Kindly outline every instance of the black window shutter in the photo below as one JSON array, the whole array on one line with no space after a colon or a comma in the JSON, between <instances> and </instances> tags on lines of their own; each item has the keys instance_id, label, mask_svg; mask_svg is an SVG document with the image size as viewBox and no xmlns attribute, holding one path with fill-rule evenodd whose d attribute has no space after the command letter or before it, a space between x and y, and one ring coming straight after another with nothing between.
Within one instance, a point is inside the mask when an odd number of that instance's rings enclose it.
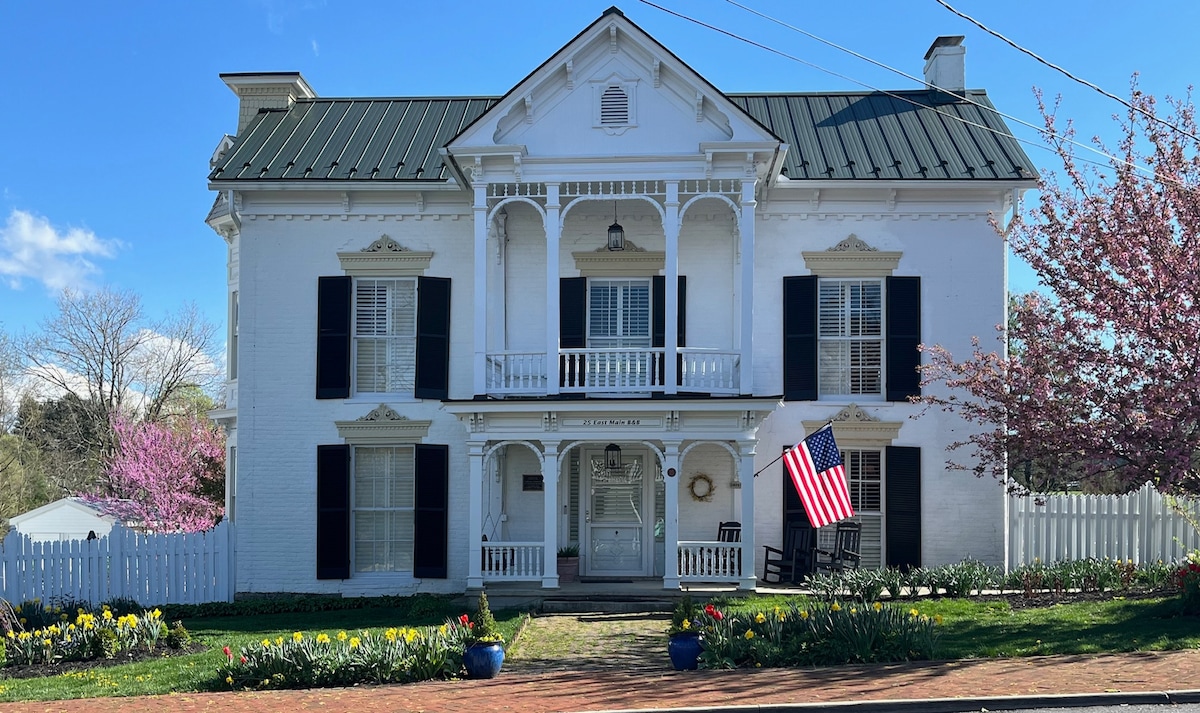
<instances>
[{"instance_id":1,"label":"black window shutter","mask_svg":"<svg viewBox=\"0 0 1200 713\"><path fill-rule=\"evenodd\" d=\"M418 277L418 297L415 372L414 377L414 394L415 398L448 399L450 331L451 282L450 278L425 277Z\"/></svg>"},{"instance_id":2,"label":"black window shutter","mask_svg":"<svg viewBox=\"0 0 1200 713\"><path fill-rule=\"evenodd\" d=\"M886 346L887 355L886 376L886 400L891 401L907 401L910 396L919 396L921 392L919 371L920 357L918 346L921 341L921 301L919 277L888 277L886 288L887 309Z\"/></svg>"},{"instance_id":3,"label":"black window shutter","mask_svg":"<svg viewBox=\"0 0 1200 713\"><path fill-rule=\"evenodd\" d=\"M890 446L886 448L886 500L885 505L887 566L901 568L905 570L921 566L921 448Z\"/></svg>"},{"instance_id":4,"label":"black window shutter","mask_svg":"<svg viewBox=\"0 0 1200 713\"><path fill-rule=\"evenodd\" d=\"M346 579L350 577L350 447L346 445L318 445L317 450L317 505L316 530L316 557L317 579Z\"/></svg>"},{"instance_id":5,"label":"black window shutter","mask_svg":"<svg viewBox=\"0 0 1200 713\"><path fill-rule=\"evenodd\" d=\"M587 280L584 276L573 278L560 278L559 333L559 349L577 349L586 347L586 324ZM569 364L564 356L559 356L559 381L561 387L575 382L574 363Z\"/></svg>"},{"instance_id":6,"label":"black window shutter","mask_svg":"<svg viewBox=\"0 0 1200 713\"><path fill-rule=\"evenodd\" d=\"M575 278L560 278L560 307L559 316L560 320L559 339L560 348L569 349L586 348L586 296L587 280L583 276Z\"/></svg>"},{"instance_id":7,"label":"black window shutter","mask_svg":"<svg viewBox=\"0 0 1200 713\"><path fill-rule=\"evenodd\" d=\"M817 276L800 276L796 277L784 277L783 292L783 380L784 400L816 400L818 396L817 349Z\"/></svg>"},{"instance_id":8,"label":"black window shutter","mask_svg":"<svg viewBox=\"0 0 1200 713\"><path fill-rule=\"evenodd\" d=\"M352 278L348 276L321 276L318 280L316 399L329 399L348 398L350 390L351 312Z\"/></svg>"},{"instance_id":9,"label":"black window shutter","mask_svg":"<svg viewBox=\"0 0 1200 713\"><path fill-rule=\"evenodd\" d=\"M686 287L686 277L679 274L677 283L678 285L678 303L677 326L677 344L680 348L686 346L686 306L687 302L686 297L687 292Z\"/></svg>"},{"instance_id":10,"label":"black window shutter","mask_svg":"<svg viewBox=\"0 0 1200 713\"><path fill-rule=\"evenodd\" d=\"M652 276L651 295L652 312L651 319L651 326L652 348L661 348L665 346L665 277L660 275Z\"/></svg>"},{"instance_id":11,"label":"black window shutter","mask_svg":"<svg viewBox=\"0 0 1200 713\"><path fill-rule=\"evenodd\" d=\"M420 578L447 578L448 532L448 445L417 444L415 448L415 460L414 567L413 576Z\"/></svg>"}]
</instances>

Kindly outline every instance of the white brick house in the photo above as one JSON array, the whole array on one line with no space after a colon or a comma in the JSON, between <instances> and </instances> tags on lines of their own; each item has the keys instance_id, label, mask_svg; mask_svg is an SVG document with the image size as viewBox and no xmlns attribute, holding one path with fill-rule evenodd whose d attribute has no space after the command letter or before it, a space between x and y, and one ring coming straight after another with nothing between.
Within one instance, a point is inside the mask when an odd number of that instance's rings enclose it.
<instances>
[{"instance_id":1,"label":"white brick house","mask_svg":"<svg viewBox=\"0 0 1200 713\"><path fill-rule=\"evenodd\" d=\"M501 97L323 100L295 73L221 75L241 102L236 136L218 146L208 183L218 196L207 222L229 243L230 365L226 410L216 414L230 432L229 512L238 527L238 590L361 594L459 591L500 581L526 581L557 588L556 549L578 544L584 577L657 578L669 589L689 580L718 579L754 588L763 544L779 545L786 523L805 516L775 457L813 429L832 419L850 477L867 567L933 565L971 557L1003 563L1005 497L994 484L944 469L946 444L962 438L966 423L907 403L919 391L917 343L940 343L960 352L1005 318L1005 248L987 222L1033 184L1034 168L980 90L964 90L960 38L939 38L927 57L926 75L946 92L921 86L896 92L738 95L714 87L614 7ZM715 544L719 522L741 522L742 542Z\"/></svg>"}]
</instances>

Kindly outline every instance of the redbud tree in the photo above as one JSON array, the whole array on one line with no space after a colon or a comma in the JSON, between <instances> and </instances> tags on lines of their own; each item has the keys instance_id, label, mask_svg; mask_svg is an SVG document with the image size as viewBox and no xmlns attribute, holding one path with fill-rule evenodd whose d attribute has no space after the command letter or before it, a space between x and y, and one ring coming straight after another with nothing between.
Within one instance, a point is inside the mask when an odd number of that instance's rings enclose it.
<instances>
[{"instance_id":1,"label":"redbud tree","mask_svg":"<svg viewBox=\"0 0 1200 713\"><path fill-rule=\"evenodd\" d=\"M212 528L222 516L224 507L224 435L206 419L188 415L167 421L136 422L120 416L113 419L113 429L117 442L117 450L109 465L108 486L105 492L85 496L109 514L138 523L146 529L158 532L192 532Z\"/></svg>"},{"instance_id":2,"label":"redbud tree","mask_svg":"<svg viewBox=\"0 0 1200 713\"><path fill-rule=\"evenodd\" d=\"M959 414L979 427L973 436L952 445L970 457L951 456L951 465L1001 479L1024 463L1123 493L1148 481L1165 494L1200 494L1200 368L1200 145L1192 101L1168 101L1161 117L1158 101L1134 87L1129 110L1120 121L1121 141L1112 149L1096 138L1097 147L1112 157L1102 166L1076 154L1070 124L1059 134L1054 114L1041 103L1048 139L1062 164L1061 177L1048 173L1040 181L1040 198L1025 215L1016 215L1006 234L1013 252L1031 265L1040 280L1039 292L1014 298L1008 326L999 326L999 345L989 351L978 339L970 356L954 355L939 346L924 347L928 363L922 367L924 382L951 387L927 391L924 402Z\"/></svg>"}]
</instances>

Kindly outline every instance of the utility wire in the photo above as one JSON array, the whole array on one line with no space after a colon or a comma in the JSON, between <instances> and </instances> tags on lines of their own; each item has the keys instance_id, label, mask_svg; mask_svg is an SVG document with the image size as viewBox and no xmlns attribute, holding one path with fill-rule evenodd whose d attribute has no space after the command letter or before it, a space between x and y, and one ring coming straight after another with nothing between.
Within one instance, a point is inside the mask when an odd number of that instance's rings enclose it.
<instances>
[{"instance_id":1,"label":"utility wire","mask_svg":"<svg viewBox=\"0 0 1200 713\"><path fill-rule=\"evenodd\" d=\"M929 109L944 117L1045 151L1054 152L1053 148L943 111L890 91L882 89L732 32L662 6L648 0L638 1L673 16L779 56L920 108ZM1069 143L1097 154L1109 160L1172 183L1179 183L1138 164L1106 153L1096 148L1014 117L1005 114L994 108L963 97L966 102L1032 129L1049 138ZM726 0L775 23L802 33L840 50L849 52L881 67L923 83L923 80L914 78L901 71L858 54L753 10ZM1108 168L1110 164L1076 156L1076 160L1097 166ZM934 90L948 91L939 87L930 85Z\"/></svg>"},{"instance_id":2,"label":"utility wire","mask_svg":"<svg viewBox=\"0 0 1200 713\"><path fill-rule=\"evenodd\" d=\"M1076 76L1064 68L1049 61L998 32L988 27L974 18L958 10L943 0L936 1L951 12L973 24L982 30L1004 42L1015 49L1031 57L1040 63L1057 71L1074 81L1088 87L1138 113L1149 119L1165 126L1196 141L1200 141L1199 137L1130 103L1124 99L1110 92L1091 82Z\"/></svg>"},{"instance_id":3,"label":"utility wire","mask_svg":"<svg viewBox=\"0 0 1200 713\"><path fill-rule=\"evenodd\" d=\"M1051 140L1063 141L1098 155L1110 161L1115 161L1152 176L1157 174L1151 169L1107 153L1091 145L1048 130L1043 126L1039 126L1012 115L1007 114L994 107L976 101L963 94L962 100L979 108L1031 129ZM925 84L924 80L838 44L742 4L734 0L725 0L729 4L821 43L920 84ZM1046 151L1054 151L1050 147L1034 142L1023 140L1013 136L1014 139ZM1082 158L1078 160L1098 166L1107 166L1107 164ZM935 85L929 85L941 91L949 91ZM958 117L951 117L968 123Z\"/></svg>"}]
</instances>

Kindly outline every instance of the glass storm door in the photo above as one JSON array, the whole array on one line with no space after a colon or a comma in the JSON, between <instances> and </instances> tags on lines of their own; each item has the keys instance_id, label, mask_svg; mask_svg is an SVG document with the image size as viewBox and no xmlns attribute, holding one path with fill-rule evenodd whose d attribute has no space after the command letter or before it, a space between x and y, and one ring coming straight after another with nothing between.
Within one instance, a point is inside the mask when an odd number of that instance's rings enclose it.
<instances>
[{"instance_id":1,"label":"glass storm door","mask_svg":"<svg viewBox=\"0 0 1200 713\"><path fill-rule=\"evenodd\" d=\"M642 575L647 572L647 556L653 554L653 548L647 544L647 483L644 454L625 451L622 455L622 468L618 471L609 471L605 466L604 451L585 451L586 477L583 486L585 497L583 510L584 528L585 573L592 576Z\"/></svg>"}]
</instances>

